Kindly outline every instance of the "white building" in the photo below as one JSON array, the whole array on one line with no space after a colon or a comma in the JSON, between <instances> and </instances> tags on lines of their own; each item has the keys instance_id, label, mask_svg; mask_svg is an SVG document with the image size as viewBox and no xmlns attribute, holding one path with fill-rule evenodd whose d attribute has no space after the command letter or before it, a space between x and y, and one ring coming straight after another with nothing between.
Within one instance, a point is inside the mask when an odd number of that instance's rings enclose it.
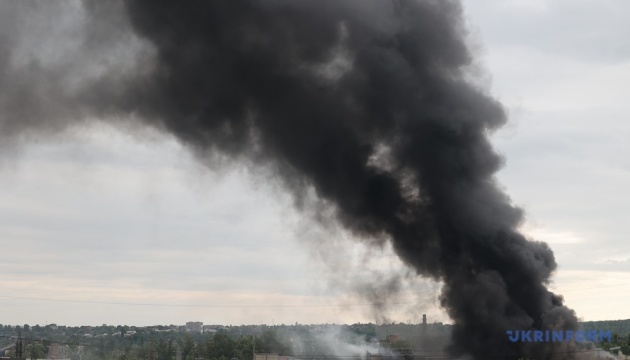
<instances>
[{"instance_id":1,"label":"white building","mask_svg":"<svg viewBox=\"0 0 630 360\"><path fill-rule=\"evenodd\" d=\"M186 325L186 331L191 332L199 332L199 333L203 332L203 322L187 322Z\"/></svg>"}]
</instances>

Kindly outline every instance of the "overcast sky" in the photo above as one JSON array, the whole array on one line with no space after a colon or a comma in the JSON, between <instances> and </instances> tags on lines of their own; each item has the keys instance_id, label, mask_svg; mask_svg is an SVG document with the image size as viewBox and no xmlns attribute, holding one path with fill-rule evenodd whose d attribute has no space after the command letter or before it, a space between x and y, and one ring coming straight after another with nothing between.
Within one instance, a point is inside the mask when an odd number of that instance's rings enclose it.
<instances>
[{"instance_id":1,"label":"overcast sky","mask_svg":"<svg viewBox=\"0 0 630 360\"><path fill-rule=\"evenodd\" d=\"M92 125L55 138L44 138L20 148L3 148L0 169L0 324L181 324L191 320L212 324L302 323L380 321L363 299L353 296L350 284L385 279L390 271L406 271L387 248L379 251L361 247L340 230L319 228L291 208L291 199L278 188L260 181L240 165L211 170L198 163L185 149L168 136L152 133L139 136L105 125ZM511 123L491 137L497 149L507 160L498 177L515 203L527 210L527 220L522 229L530 237L550 243L560 264L552 285L584 321L630 318L626 300L630 297L630 247L628 243L630 203L629 115L630 73L630 25L625 17L630 11L630 3L620 0L488 0L464 2L478 63L485 70L477 79L508 107ZM389 315L392 321L418 321L425 312L431 321L449 321L436 302L439 284L414 279ZM337 261L320 262L322 254Z\"/></svg>"}]
</instances>

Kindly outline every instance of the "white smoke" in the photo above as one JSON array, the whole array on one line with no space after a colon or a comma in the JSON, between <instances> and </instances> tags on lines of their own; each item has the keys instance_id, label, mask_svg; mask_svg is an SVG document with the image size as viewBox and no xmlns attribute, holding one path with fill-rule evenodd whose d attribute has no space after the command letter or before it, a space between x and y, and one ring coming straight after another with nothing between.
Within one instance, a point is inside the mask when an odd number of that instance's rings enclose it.
<instances>
[{"instance_id":1,"label":"white smoke","mask_svg":"<svg viewBox=\"0 0 630 360\"><path fill-rule=\"evenodd\" d=\"M367 359L368 354L392 357L401 356L390 349L386 347L381 347L376 339L370 339L347 330L341 326L335 325L323 325L321 326L312 328L307 336L296 335L291 339L293 346L294 353L297 358L304 357L304 358L315 355L322 356L320 355L332 356L342 358Z\"/></svg>"}]
</instances>

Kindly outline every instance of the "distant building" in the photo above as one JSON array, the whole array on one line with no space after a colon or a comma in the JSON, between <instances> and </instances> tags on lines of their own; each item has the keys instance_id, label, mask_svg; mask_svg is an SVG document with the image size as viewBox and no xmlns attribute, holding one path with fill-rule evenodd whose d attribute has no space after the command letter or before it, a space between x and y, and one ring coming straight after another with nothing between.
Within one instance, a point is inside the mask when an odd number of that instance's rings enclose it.
<instances>
[{"instance_id":1,"label":"distant building","mask_svg":"<svg viewBox=\"0 0 630 360\"><path fill-rule=\"evenodd\" d=\"M211 333L215 333L219 330L217 330L215 325L204 325L203 327L203 331L204 333L208 333L213 334Z\"/></svg>"},{"instance_id":2,"label":"distant building","mask_svg":"<svg viewBox=\"0 0 630 360\"><path fill-rule=\"evenodd\" d=\"M69 359L70 357L70 349L68 345L53 344L48 347L48 359Z\"/></svg>"},{"instance_id":3,"label":"distant building","mask_svg":"<svg viewBox=\"0 0 630 360\"><path fill-rule=\"evenodd\" d=\"M203 322L187 322L186 325L186 331L191 332L199 332L199 333L203 332Z\"/></svg>"}]
</instances>

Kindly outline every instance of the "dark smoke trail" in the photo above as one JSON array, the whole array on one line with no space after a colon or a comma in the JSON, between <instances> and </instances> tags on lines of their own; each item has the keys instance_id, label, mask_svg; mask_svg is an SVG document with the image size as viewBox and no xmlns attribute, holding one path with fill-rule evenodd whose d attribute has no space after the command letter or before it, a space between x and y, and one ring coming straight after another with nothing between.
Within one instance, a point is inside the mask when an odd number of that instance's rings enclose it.
<instances>
[{"instance_id":1,"label":"dark smoke trail","mask_svg":"<svg viewBox=\"0 0 630 360\"><path fill-rule=\"evenodd\" d=\"M82 53L89 59L101 59L104 51L126 36L143 49L139 36L152 46L143 50L145 55L106 72L90 70L81 78L71 62L16 64L8 37L0 49L1 79L2 131L13 135L35 130L62 128L77 120L131 115L168 132L200 152L218 152L235 157L245 157L271 168L298 199L312 186L320 198L335 206L338 221L362 239L388 237L400 258L420 274L446 283L440 301L455 323L451 352L458 354L470 353L477 359L516 359L524 355L544 359L572 358L558 346L537 346L508 343L505 329L576 329L576 315L545 287L557 265L546 243L528 241L516 230L524 215L497 186L494 175L503 163L488 141L488 133L507 122L501 104L465 81L465 72L472 59L465 43L460 3L447 0L301 0L182 1L126 0L124 4L131 28L113 5L87 1L84 9L98 21L91 36L83 37ZM126 49L115 49L116 58Z\"/></svg>"}]
</instances>

